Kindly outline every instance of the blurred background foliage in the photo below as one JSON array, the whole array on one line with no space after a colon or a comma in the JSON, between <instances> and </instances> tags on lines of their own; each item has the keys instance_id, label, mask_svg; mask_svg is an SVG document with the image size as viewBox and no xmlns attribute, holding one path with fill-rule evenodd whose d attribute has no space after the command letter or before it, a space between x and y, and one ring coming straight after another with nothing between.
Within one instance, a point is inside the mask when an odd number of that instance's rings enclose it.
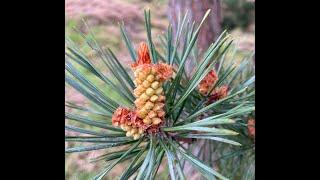
<instances>
[{"instance_id":1,"label":"blurred background foliage","mask_svg":"<svg viewBox=\"0 0 320 180\"><path fill-rule=\"evenodd\" d=\"M253 31L249 29L254 25L255 17L255 5L253 1L243 0L224 0L223 3L223 20L222 25L223 29L229 29L231 30L237 28L241 28L241 30L246 31Z\"/></svg>"},{"instance_id":2,"label":"blurred background foliage","mask_svg":"<svg viewBox=\"0 0 320 180\"><path fill-rule=\"evenodd\" d=\"M82 20L82 17L89 24L99 43L112 49L117 56L126 66L130 61L130 57L122 40L120 35L119 22L123 21L134 45L146 40L145 29L143 19L143 9L150 9L152 18L152 34L154 38L155 47L159 47L160 41L158 35L163 34L169 23L168 12L169 5L169 0L66 0L65 5L65 32L67 37L69 37L78 44L86 54L94 60L95 57L89 47L85 46L82 37L73 29L75 28L86 33ZM239 50L234 58L241 59L254 51L255 6L255 2L251 0L221 0L222 17L221 30L227 29L233 36L235 40L235 44ZM99 163L90 163L89 159L98 155L96 151L91 152L65 154L65 178L69 180L84 179L88 179L93 176L98 168ZM65 94L66 100L79 104L85 105L89 105L85 98L73 89L66 85ZM123 171L125 166L117 166L111 171L106 179L112 179ZM169 179L167 165L160 166L158 179ZM99 87L105 89L106 94L113 99L117 99L114 93L108 90L108 87ZM88 74L88 78L96 84L103 84L96 79ZM76 144L69 143L65 145L71 146ZM75 123L74 125L81 127L82 125ZM85 73L85 69L81 72Z\"/></svg>"}]
</instances>

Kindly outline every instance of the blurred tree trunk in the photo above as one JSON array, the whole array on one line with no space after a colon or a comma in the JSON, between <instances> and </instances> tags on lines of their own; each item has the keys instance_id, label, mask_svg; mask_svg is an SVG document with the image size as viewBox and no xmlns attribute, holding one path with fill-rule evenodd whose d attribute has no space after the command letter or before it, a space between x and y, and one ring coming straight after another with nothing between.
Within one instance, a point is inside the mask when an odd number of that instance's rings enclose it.
<instances>
[{"instance_id":1,"label":"blurred tree trunk","mask_svg":"<svg viewBox=\"0 0 320 180\"><path fill-rule=\"evenodd\" d=\"M200 32L198 39L198 45L201 50L205 50L209 47L211 43L215 41L221 32L222 15L221 12L221 1L219 0L169 0L169 13L168 13L170 21L173 26L173 31L176 32L176 26L178 21L179 11L183 16L187 9L190 14L192 19L198 23L200 22L203 16L208 9L211 9L211 12L206 21L203 25Z\"/></svg>"},{"instance_id":2,"label":"blurred tree trunk","mask_svg":"<svg viewBox=\"0 0 320 180\"><path fill-rule=\"evenodd\" d=\"M217 38L220 35L221 31L222 16L221 11L221 0L169 0L169 7L168 14L170 22L173 28L173 32L177 32L177 28L179 13L180 12L182 18L185 13L188 10L191 19L197 23L200 23L205 13L209 9L211 9L211 13L207 18L200 31L198 38L198 46L200 51L205 51ZM186 173L186 177L191 177L196 180L194 177L198 175L190 165L191 164L187 164L183 167ZM203 148L202 157L200 157L201 160L208 162L208 160L212 158L209 157L209 148ZM204 146L205 140L198 141L199 145L191 151L194 155L198 154L201 148L200 147Z\"/></svg>"}]
</instances>

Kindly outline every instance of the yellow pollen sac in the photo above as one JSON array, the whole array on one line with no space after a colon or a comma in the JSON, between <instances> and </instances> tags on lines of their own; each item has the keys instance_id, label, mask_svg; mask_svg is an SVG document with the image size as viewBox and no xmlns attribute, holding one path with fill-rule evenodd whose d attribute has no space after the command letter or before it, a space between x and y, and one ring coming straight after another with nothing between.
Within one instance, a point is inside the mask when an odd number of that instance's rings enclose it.
<instances>
[{"instance_id":1,"label":"yellow pollen sac","mask_svg":"<svg viewBox=\"0 0 320 180\"><path fill-rule=\"evenodd\" d=\"M144 130L141 128L138 129L138 134L143 134Z\"/></svg>"},{"instance_id":2,"label":"yellow pollen sac","mask_svg":"<svg viewBox=\"0 0 320 180\"><path fill-rule=\"evenodd\" d=\"M163 88L161 87L159 88L155 91L156 94L159 95L163 92Z\"/></svg>"},{"instance_id":3,"label":"yellow pollen sac","mask_svg":"<svg viewBox=\"0 0 320 180\"><path fill-rule=\"evenodd\" d=\"M149 97L146 93L145 93L141 94L141 96L139 98L144 101L146 101L150 98Z\"/></svg>"},{"instance_id":4,"label":"yellow pollen sac","mask_svg":"<svg viewBox=\"0 0 320 180\"><path fill-rule=\"evenodd\" d=\"M138 132L138 129L136 128L132 128L131 130L131 134L134 134Z\"/></svg>"},{"instance_id":5,"label":"yellow pollen sac","mask_svg":"<svg viewBox=\"0 0 320 180\"><path fill-rule=\"evenodd\" d=\"M123 129L125 131L127 131L129 126L125 124L121 124L120 126L122 130Z\"/></svg>"},{"instance_id":6,"label":"yellow pollen sac","mask_svg":"<svg viewBox=\"0 0 320 180\"><path fill-rule=\"evenodd\" d=\"M156 118L152 118L152 122L155 126L156 125L160 124L162 120L160 118L154 117Z\"/></svg>"},{"instance_id":7,"label":"yellow pollen sac","mask_svg":"<svg viewBox=\"0 0 320 180\"><path fill-rule=\"evenodd\" d=\"M120 126L122 130L126 131L126 136L129 137L134 137L132 138L136 140L136 139L140 138L141 134L145 133L144 132L144 129L140 127L135 126L137 125L132 124L132 122L128 121L124 123L123 122ZM149 118L150 124L152 123L151 118L150 120Z\"/></svg>"},{"instance_id":8,"label":"yellow pollen sac","mask_svg":"<svg viewBox=\"0 0 320 180\"><path fill-rule=\"evenodd\" d=\"M149 125L152 123L151 119L148 117L147 117L143 119L143 123Z\"/></svg>"},{"instance_id":9,"label":"yellow pollen sac","mask_svg":"<svg viewBox=\"0 0 320 180\"><path fill-rule=\"evenodd\" d=\"M160 95L158 99L159 102L161 102L165 101L165 96L161 95Z\"/></svg>"},{"instance_id":10,"label":"yellow pollen sac","mask_svg":"<svg viewBox=\"0 0 320 180\"><path fill-rule=\"evenodd\" d=\"M146 80L145 81L144 80L142 84L144 88L149 88L150 86L150 82Z\"/></svg>"},{"instance_id":11,"label":"yellow pollen sac","mask_svg":"<svg viewBox=\"0 0 320 180\"><path fill-rule=\"evenodd\" d=\"M139 86L134 90L140 91L138 92L142 92L146 90L143 86Z\"/></svg>"},{"instance_id":12,"label":"yellow pollen sac","mask_svg":"<svg viewBox=\"0 0 320 180\"><path fill-rule=\"evenodd\" d=\"M140 78L138 79L142 79L140 80L145 79L146 79L147 75L144 71L142 72L140 72L138 77Z\"/></svg>"},{"instance_id":13,"label":"yellow pollen sac","mask_svg":"<svg viewBox=\"0 0 320 180\"><path fill-rule=\"evenodd\" d=\"M164 117L165 113L163 110L157 112L158 117Z\"/></svg>"},{"instance_id":14,"label":"yellow pollen sac","mask_svg":"<svg viewBox=\"0 0 320 180\"><path fill-rule=\"evenodd\" d=\"M137 78L138 76L138 72L136 71L134 71L134 77Z\"/></svg>"},{"instance_id":15,"label":"yellow pollen sac","mask_svg":"<svg viewBox=\"0 0 320 180\"><path fill-rule=\"evenodd\" d=\"M151 85L151 86L153 89L157 89L159 86L159 82L158 81L154 81Z\"/></svg>"},{"instance_id":16,"label":"yellow pollen sac","mask_svg":"<svg viewBox=\"0 0 320 180\"><path fill-rule=\"evenodd\" d=\"M132 127L128 125L125 125L124 130L127 131L128 131L129 127Z\"/></svg>"},{"instance_id":17,"label":"yellow pollen sac","mask_svg":"<svg viewBox=\"0 0 320 180\"><path fill-rule=\"evenodd\" d=\"M158 111L162 109L164 106L164 104L162 103L156 103L153 108L154 111Z\"/></svg>"},{"instance_id":18,"label":"yellow pollen sac","mask_svg":"<svg viewBox=\"0 0 320 180\"><path fill-rule=\"evenodd\" d=\"M120 125L121 129L125 130L125 124L122 124Z\"/></svg>"},{"instance_id":19,"label":"yellow pollen sac","mask_svg":"<svg viewBox=\"0 0 320 180\"><path fill-rule=\"evenodd\" d=\"M151 111L148 113L148 117L152 119L153 118L157 116L157 114L153 111Z\"/></svg>"},{"instance_id":20,"label":"yellow pollen sac","mask_svg":"<svg viewBox=\"0 0 320 180\"><path fill-rule=\"evenodd\" d=\"M151 95L150 101L153 102L157 101L159 97L157 95L153 95L152 97Z\"/></svg>"},{"instance_id":21,"label":"yellow pollen sac","mask_svg":"<svg viewBox=\"0 0 320 180\"><path fill-rule=\"evenodd\" d=\"M148 101L145 105L145 109L150 110L154 107L154 103Z\"/></svg>"},{"instance_id":22,"label":"yellow pollen sac","mask_svg":"<svg viewBox=\"0 0 320 180\"><path fill-rule=\"evenodd\" d=\"M153 82L155 78L154 75L151 74L147 76L147 80L151 83Z\"/></svg>"},{"instance_id":23,"label":"yellow pollen sac","mask_svg":"<svg viewBox=\"0 0 320 180\"><path fill-rule=\"evenodd\" d=\"M134 77L137 78L139 77L139 73L141 72L141 69L136 69L134 72Z\"/></svg>"},{"instance_id":24,"label":"yellow pollen sac","mask_svg":"<svg viewBox=\"0 0 320 180\"><path fill-rule=\"evenodd\" d=\"M134 141L135 140L139 139L140 135L141 134L134 134L133 137Z\"/></svg>"},{"instance_id":25,"label":"yellow pollen sac","mask_svg":"<svg viewBox=\"0 0 320 180\"><path fill-rule=\"evenodd\" d=\"M144 109L141 109L141 110L137 112L137 116L142 119L146 117L147 113L148 112Z\"/></svg>"},{"instance_id":26,"label":"yellow pollen sac","mask_svg":"<svg viewBox=\"0 0 320 180\"><path fill-rule=\"evenodd\" d=\"M158 106L156 104L152 110L154 111L158 111L162 109Z\"/></svg>"},{"instance_id":27,"label":"yellow pollen sac","mask_svg":"<svg viewBox=\"0 0 320 180\"><path fill-rule=\"evenodd\" d=\"M139 85L143 83L143 81L142 80L137 78L136 81L137 84Z\"/></svg>"},{"instance_id":28,"label":"yellow pollen sac","mask_svg":"<svg viewBox=\"0 0 320 180\"><path fill-rule=\"evenodd\" d=\"M152 68L151 73L151 74L155 75L157 72L155 68Z\"/></svg>"},{"instance_id":29,"label":"yellow pollen sac","mask_svg":"<svg viewBox=\"0 0 320 180\"><path fill-rule=\"evenodd\" d=\"M143 101L143 100L139 98L140 99L136 99L135 102L134 102L137 107L143 107L145 103L145 101Z\"/></svg>"},{"instance_id":30,"label":"yellow pollen sac","mask_svg":"<svg viewBox=\"0 0 320 180\"><path fill-rule=\"evenodd\" d=\"M127 126L127 131L129 131L133 128L131 126Z\"/></svg>"},{"instance_id":31,"label":"yellow pollen sac","mask_svg":"<svg viewBox=\"0 0 320 180\"><path fill-rule=\"evenodd\" d=\"M131 132L132 131L127 131L126 136L129 137L132 135Z\"/></svg>"},{"instance_id":32,"label":"yellow pollen sac","mask_svg":"<svg viewBox=\"0 0 320 180\"><path fill-rule=\"evenodd\" d=\"M137 86L139 87L134 90L134 95L137 97L139 97L145 90L146 89L141 86Z\"/></svg>"},{"instance_id":33,"label":"yellow pollen sac","mask_svg":"<svg viewBox=\"0 0 320 180\"><path fill-rule=\"evenodd\" d=\"M146 91L146 93L148 96L152 96L155 92L154 89L150 88L149 87Z\"/></svg>"}]
</instances>

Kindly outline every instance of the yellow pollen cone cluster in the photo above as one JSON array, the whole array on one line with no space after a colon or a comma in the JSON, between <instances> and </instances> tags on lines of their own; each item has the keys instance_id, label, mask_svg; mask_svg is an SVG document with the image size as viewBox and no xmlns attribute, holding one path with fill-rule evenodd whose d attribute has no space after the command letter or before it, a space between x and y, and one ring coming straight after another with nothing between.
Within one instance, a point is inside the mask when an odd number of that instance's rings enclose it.
<instances>
[{"instance_id":1,"label":"yellow pollen cone cluster","mask_svg":"<svg viewBox=\"0 0 320 180\"><path fill-rule=\"evenodd\" d=\"M123 130L127 132L126 135L126 136L131 137L135 140L141 137L141 136L144 132L145 128L143 125L142 121L137 118L136 112L126 108L119 107L114 113L112 119L112 124L115 126L120 126Z\"/></svg>"},{"instance_id":2,"label":"yellow pollen cone cluster","mask_svg":"<svg viewBox=\"0 0 320 180\"><path fill-rule=\"evenodd\" d=\"M119 126L122 128L125 132L126 130L126 136L129 137L133 137L134 140L141 138L140 137L144 132L145 131L141 128L134 126L126 124L123 124Z\"/></svg>"},{"instance_id":3,"label":"yellow pollen cone cluster","mask_svg":"<svg viewBox=\"0 0 320 180\"><path fill-rule=\"evenodd\" d=\"M145 65L147 66L141 66L135 69L134 73L135 77L136 89L134 90L134 94L136 98L135 103L137 114L138 117L142 119L143 123L147 125L157 125L161 123L163 118L164 118L165 112L163 109L164 105L165 98L162 86L162 82L159 77L155 66L151 66Z\"/></svg>"},{"instance_id":4,"label":"yellow pollen cone cluster","mask_svg":"<svg viewBox=\"0 0 320 180\"><path fill-rule=\"evenodd\" d=\"M165 114L164 108L165 104L165 100L164 91L162 85L165 81L172 77L173 73L173 69L170 65L162 63L152 64L149 53L148 46L146 43L141 43L139 47L137 52L138 56L137 61L131 65L134 73L135 78L134 82L136 86L134 90L134 95L136 99L134 103L135 105L135 109L130 109L119 107L114 113L112 117L112 124L115 126L119 126L126 132L126 136L136 139L140 138L144 133L157 133L161 124L164 120Z\"/></svg>"}]
</instances>

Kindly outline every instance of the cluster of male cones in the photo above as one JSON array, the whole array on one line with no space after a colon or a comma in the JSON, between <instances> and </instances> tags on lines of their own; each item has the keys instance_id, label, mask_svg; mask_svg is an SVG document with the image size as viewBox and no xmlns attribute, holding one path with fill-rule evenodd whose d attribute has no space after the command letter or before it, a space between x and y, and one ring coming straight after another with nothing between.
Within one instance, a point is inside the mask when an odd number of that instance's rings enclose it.
<instances>
[{"instance_id":1,"label":"cluster of male cones","mask_svg":"<svg viewBox=\"0 0 320 180\"><path fill-rule=\"evenodd\" d=\"M152 64L151 61L148 47L146 43L141 43L138 49L138 58L136 62L132 64L132 69L134 73L135 78L134 82L136 86L134 90L134 95L136 99L134 103L136 108L131 109L120 107L115 111L112 118L112 122L114 126L119 126L125 131L127 136L131 136L135 139L139 138L146 132L151 133L155 133L159 131L159 126L164 122L165 110L164 112L165 101L165 97L164 92L162 86L165 81L172 77L173 73L172 67L164 63Z\"/></svg>"},{"instance_id":2,"label":"cluster of male cones","mask_svg":"<svg viewBox=\"0 0 320 180\"><path fill-rule=\"evenodd\" d=\"M210 90L216 85L216 84L219 78L215 71L216 70L211 70L199 84L198 88L200 93L203 95L207 95L209 93L208 99L208 103L210 103L216 101L225 97L228 95L228 86L224 85L219 87L215 87L210 94Z\"/></svg>"},{"instance_id":3,"label":"cluster of male cones","mask_svg":"<svg viewBox=\"0 0 320 180\"><path fill-rule=\"evenodd\" d=\"M140 138L145 133L155 133L159 131L159 127L163 124L165 115L164 107L166 98L162 86L164 82L173 76L173 69L170 65L162 63L152 64L150 57L148 46L146 43L141 43L137 51L138 59L131 65L135 78L134 82L136 87L134 90L134 95L136 98L135 103L135 108L131 109L123 107L118 107L114 113L112 119L113 126L120 126L125 131L127 136L136 139ZM212 69L200 83L198 88L200 93L204 95L207 95L212 87L217 83L218 77L215 71ZM215 101L223 98L227 96L228 90L228 86L223 86L214 88L209 96L209 102Z\"/></svg>"}]
</instances>

